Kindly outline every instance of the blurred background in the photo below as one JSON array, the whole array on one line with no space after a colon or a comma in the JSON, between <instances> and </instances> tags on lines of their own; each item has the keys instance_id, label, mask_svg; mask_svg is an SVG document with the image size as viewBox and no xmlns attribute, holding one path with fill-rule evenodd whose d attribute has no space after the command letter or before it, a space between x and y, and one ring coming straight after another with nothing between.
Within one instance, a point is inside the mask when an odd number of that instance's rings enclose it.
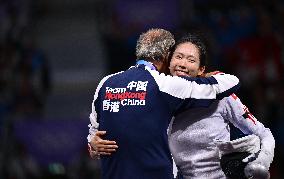
<instances>
[{"instance_id":1,"label":"blurred background","mask_svg":"<svg viewBox=\"0 0 284 179\"><path fill-rule=\"evenodd\" d=\"M135 44L139 34L150 28L165 28L178 36L184 32L197 31L204 34L208 42L211 70L218 70L238 76L243 84L238 95L256 117L260 121L270 128L276 140L276 147L274 161L270 169L272 179L283 178L284 125L284 85L283 81L284 49L284 2L280 0L240 0L236 1L220 0L77 0L0 0L0 139L0 178L7 179L21 179L64 178L72 179L99 178L100 171L98 162L89 158L87 150L88 119L95 90L98 83L105 75L127 69L135 60Z\"/></svg>"}]
</instances>

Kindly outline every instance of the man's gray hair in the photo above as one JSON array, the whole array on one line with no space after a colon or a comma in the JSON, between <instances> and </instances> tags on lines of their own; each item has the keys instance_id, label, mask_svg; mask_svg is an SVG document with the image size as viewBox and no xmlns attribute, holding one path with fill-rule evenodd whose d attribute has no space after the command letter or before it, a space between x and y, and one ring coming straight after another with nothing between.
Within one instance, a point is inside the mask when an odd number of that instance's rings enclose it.
<instances>
[{"instance_id":1,"label":"man's gray hair","mask_svg":"<svg viewBox=\"0 0 284 179\"><path fill-rule=\"evenodd\" d=\"M136 49L136 55L137 59L141 59L153 61L154 60L160 60L166 58L172 47L174 46L175 42L174 37L169 31L162 29L151 29L146 32L140 35L140 36L137 42Z\"/></svg>"}]
</instances>

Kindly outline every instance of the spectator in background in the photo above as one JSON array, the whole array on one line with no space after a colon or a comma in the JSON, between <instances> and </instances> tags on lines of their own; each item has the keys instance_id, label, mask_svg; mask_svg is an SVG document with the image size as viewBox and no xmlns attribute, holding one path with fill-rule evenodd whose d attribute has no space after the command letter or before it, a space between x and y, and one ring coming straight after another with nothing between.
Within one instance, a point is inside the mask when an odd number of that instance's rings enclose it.
<instances>
[{"instance_id":1,"label":"spectator in background","mask_svg":"<svg viewBox=\"0 0 284 179\"><path fill-rule=\"evenodd\" d=\"M15 74L15 101L14 99L15 112L20 115L41 115L43 108L44 110L45 99L49 92L50 88L50 71L48 62L45 55L35 44L34 37L28 34L24 34L21 45L21 52L18 63L16 67Z\"/></svg>"}]
</instances>

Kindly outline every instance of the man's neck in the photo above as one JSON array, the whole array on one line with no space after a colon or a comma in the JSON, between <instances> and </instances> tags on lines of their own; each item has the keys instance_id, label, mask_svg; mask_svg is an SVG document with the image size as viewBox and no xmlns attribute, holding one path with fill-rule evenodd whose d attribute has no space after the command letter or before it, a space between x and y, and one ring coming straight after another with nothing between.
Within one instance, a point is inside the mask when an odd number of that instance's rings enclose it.
<instances>
[{"instance_id":1,"label":"man's neck","mask_svg":"<svg viewBox=\"0 0 284 179\"><path fill-rule=\"evenodd\" d=\"M152 63L154 64L153 65L156 67L157 71L162 72L163 67L163 63L160 61L156 61Z\"/></svg>"}]
</instances>

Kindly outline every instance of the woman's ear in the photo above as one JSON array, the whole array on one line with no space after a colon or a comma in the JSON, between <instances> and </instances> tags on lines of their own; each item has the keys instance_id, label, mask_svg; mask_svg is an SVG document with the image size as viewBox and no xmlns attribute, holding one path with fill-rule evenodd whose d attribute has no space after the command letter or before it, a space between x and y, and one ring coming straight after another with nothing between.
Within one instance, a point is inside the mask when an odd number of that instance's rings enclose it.
<instances>
[{"instance_id":1,"label":"woman's ear","mask_svg":"<svg viewBox=\"0 0 284 179\"><path fill-rule=\"evenodd\" d=\"M204 66L200 67L198 71L198 75L200 75L204 74L206 68L207 67Z\"/></svg>"}]
</instances>

